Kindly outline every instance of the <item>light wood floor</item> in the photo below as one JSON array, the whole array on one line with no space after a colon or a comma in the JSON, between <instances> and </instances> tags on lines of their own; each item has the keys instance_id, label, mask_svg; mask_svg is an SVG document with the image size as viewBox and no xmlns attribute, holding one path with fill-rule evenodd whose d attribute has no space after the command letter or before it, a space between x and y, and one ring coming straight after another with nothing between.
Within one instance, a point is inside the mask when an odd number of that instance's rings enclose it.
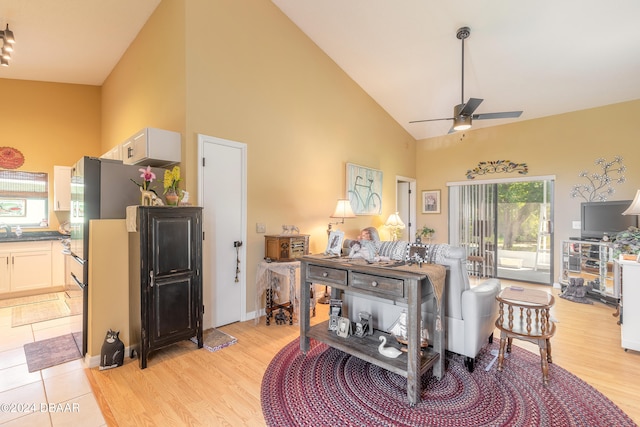
<instances>
[{"instance_id":1,"label":"light wood floor","mask_svg":"<svg viewBox=\"0 0 640 427\"><path fill-rule=\"evenodd\" d=\"M95 369L87 370L87 374L105 419L110 426L174 426L178 425L253 426L265 426L260 403L260 389L263 374L271 360L280 349L299 336L298 326L264 325L264 317L258 325L251 321L233 324L219 329L239 339L238 343L215 353L196 349L194 344L186 341L152 353L146 370L139 370L137 360L126 359L124 366L106 371ZM551 316L557 321L557 332L552 340L553 362L576 375L604 394L629 415L636 423L640 423L640 409L636 399L640 392L640 353L632 351L625 352L620 346L620 330L612 307L596 302L592 305L573 303L557 297L559 290L551 290L557 300ZM318 305L318 312L312 323L326 320L327 305ZM537 347L514 339L514 345L519 345L537 353ZM503 281L503 287L510 283ZM547 286L537 287L548 290Z\"/></svg>"}]
</instances>

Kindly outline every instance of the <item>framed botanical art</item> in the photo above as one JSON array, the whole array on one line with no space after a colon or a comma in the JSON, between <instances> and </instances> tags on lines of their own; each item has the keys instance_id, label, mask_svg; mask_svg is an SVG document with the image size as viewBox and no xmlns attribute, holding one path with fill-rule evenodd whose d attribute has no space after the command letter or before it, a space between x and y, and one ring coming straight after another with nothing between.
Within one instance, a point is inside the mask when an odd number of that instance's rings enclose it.
<instances>
[{"instance_id":1,"label":"framed botanical art","mask_svg":"<svg viewBox=\"0 0 640 427\"><path fill-rule=\"evenodd\" d=\"M429 214L441 213L440 198L440 190L428 190L422 192L422 213Z\"/></svg>"},{"instance_id":2,"label":"framed botanical art","mask_svg":"<svg viewBox=\"0 0 640 427\"><path fill-rule=\"evenodd\" d=\"M346 169L346 196L350 201L353 212L357 215L378 215L382 214L382 181L383 175L382 171L353 164L347 162Z\"/></svg>"}]
</instances>

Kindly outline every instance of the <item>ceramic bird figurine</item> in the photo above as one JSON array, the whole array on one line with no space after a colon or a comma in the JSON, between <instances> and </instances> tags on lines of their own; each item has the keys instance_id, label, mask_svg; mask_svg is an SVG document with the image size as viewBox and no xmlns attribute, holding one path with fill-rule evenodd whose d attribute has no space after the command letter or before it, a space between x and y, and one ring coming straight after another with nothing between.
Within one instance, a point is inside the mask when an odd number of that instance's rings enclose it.
<instances>
[{"instance_id":1,"label":"ceramic bird figurine","mask_svg":"<svg viewBox=\"0 0 640 427\"><path fill-rule=\"evenodd\" d=\"M381 335L378 339L382 342L381 343L378 348L379 353L380 353L385 356L391 358L397 358L401 353L402 355L402 351L394 347L385 347L386 343L386 337Z\"/></svg>"}]
</instances>

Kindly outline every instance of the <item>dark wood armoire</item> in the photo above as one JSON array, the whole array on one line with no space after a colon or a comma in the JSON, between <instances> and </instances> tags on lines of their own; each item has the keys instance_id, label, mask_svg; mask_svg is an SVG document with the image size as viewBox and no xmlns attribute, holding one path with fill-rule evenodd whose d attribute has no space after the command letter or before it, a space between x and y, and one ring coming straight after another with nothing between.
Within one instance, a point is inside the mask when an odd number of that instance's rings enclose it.
<instances>
[{"instance_id":1,"label":"dark wood armoire","mask_svg":"<svg viewBox=\"0 0 640 427\"><path fill-rule=\"evenodd\" d=\"M129 234L130 266L130 282L129 313L131 358L138 354L140 369L146 368L149 353L162 347L196 337L198 349L203 347L202 317L204 309L202 299L202 207L173 207L141 206L137 208L136 231Z\"/></svg>"}]
</instances>

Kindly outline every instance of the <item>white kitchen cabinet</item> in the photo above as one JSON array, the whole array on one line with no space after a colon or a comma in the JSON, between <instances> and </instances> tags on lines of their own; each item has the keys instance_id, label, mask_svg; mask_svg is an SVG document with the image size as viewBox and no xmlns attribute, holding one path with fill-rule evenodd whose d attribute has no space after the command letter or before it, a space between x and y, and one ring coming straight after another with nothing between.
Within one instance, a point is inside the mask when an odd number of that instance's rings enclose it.
<instances>
[{"instance_id":1,"label":"white kitchen cabinet","mask_svg":"<svg viewBox=\"0 0 640 427\"><path fill-rule=\"evenodd\" d=\"M56 241L52 241L51 254L51 281L52 286L64 286L66 283L66 260L67 256L62 251L63 247L60 243Z\"/></svg>"},{"instance_id":2,"label":"white kitchen cabinet","mask_svg":"<svg viewBox=\"0 0 640 427\"><path fill-rule=\"evenodd\" d=\"M122 161L123 160L122 149L122 144L119 144L111 149L101 156L100 157L100 158L105 159L118 160Z\"/></svg>"},{"instance_id":3,"label":"white kitchen cabinet","mask_svg":"<svg viewBox=\"0 0 640 427\"><path fill-rule=\"evenodd\" d=\"M181 138L180 133L156 128L144 128L131 137L122 144L122 159L124 164L128 164L158 167L164 167L181 162Z\"/></svg>"},{"instance_id":4,"label":"white kitchen cabinet","mask_svg":"<svg viewBox=\"0 0 640 427\"><path fill-rule=\"evenodd\" d=\"M52 241L45 241L41 242L31 242L1 243L0 248L3 252L0 252L0 292L12 292L45 288L50 288L52 285Z\"/></svg>"},{"instance_id":5,"label":"white kitchen cabinet","mask_svg":"<svg viewBox=\"0 0 640 427\"><path fill-rule=\"evenodd\" d=\"M640 263L633 261L628 261L620 260L616 262L616 279L620 281L621 289L621 345L625 350L630 349L640 351Z\"/></svg>"},{"instance_id":6,"label":"white kitchen cabinet","mask_svg":"<svg viewBox=\"0 0 640 427\"><path fill-rule=\"evenodd\" d=\"M54 166L54 178L53 182L54 204L54 211L69 211L71 203L71 174L72 168L68 166Z\"/></svg>"},{"instance_id":7,"label":"white kitchen cabinet","mask_svg":"<svg viewBox=\"0 0 640 427\"><path fill-rule=\"evenodd\" d=\"M0 293L9 292L10 290L10 253L4 252L0 252Z\"/></svg>"}]
</instances>

